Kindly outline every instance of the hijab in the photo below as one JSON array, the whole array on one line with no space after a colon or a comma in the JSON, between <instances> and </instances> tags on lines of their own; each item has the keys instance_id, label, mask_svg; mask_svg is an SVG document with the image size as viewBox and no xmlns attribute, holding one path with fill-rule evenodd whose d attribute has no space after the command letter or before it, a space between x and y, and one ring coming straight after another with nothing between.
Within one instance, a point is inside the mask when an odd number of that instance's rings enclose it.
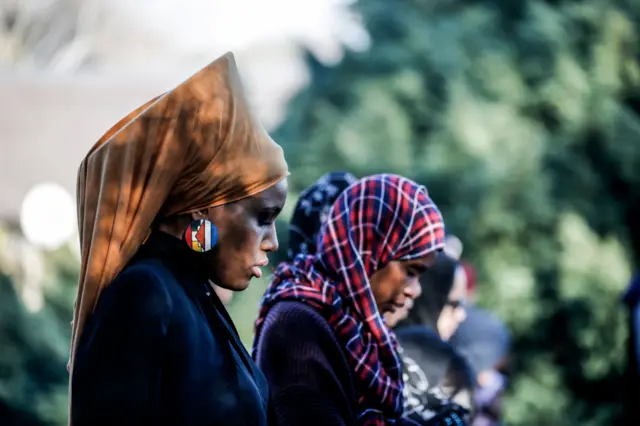
<instances>
[{"instance_id":1,"label":"hijab","mask_svg":"<svg viewBox=\"0 0 640 426\"><path fill-rule=\"evenodd\" d=\"M466 308L467 315L466 320L460 325L450 342L468 361L476 374L494 368L508 353L510 346L510 334L504 323L492 313L484 309L474 306Z\"/></svg>"},{"instance_id":2,"label":"hijab","mask_svg":"<svg viewBox=\"0 0 640 426\"><path fill-rule=\"evenodd\" d=\"M317 251L315 255L297 256L292 263L285 262L279 265L261 303L261 308L256 325L256 341L260 338L261 327L271 307L279 301L294 300L307 304L317 310L332 327L352 369L360 408L359 423L363 425L394 424L402 413L402 369L393 332L387 328L377 307L371 288L369 278L392 261L418 259L443 248L445 233L443 219L438 209L429 197L426 188L404 177L388 174L380 174L361 179L342 192L329 211L326 222L322 224L317 240Z\"/></svg>"},{"instance_id":3,"label":"hijab","mask_svg":"<svg viewBox=\"0 0 640 426\"><path fill-rule=\"evenodd\" d=\"M331 172L324 175L301 193L294 210L290 224L288 257L291 261L297 254L314 254L316 250L316 240L322 224L326 221L330 208L341 193L357 180L352 174L345 172Z\"/></svg>"},{"instance_id":4,"label":"hijab","mask_svg":"<svg viewBox=\"0 0 640 426\"><path fill-rule=\"evenodd\" d=\"M420 277L422 292L419 297L415 300L412 308L409 312L407 319L399 324L400 327L408 325L422 325L434 330L437 334L437 325L438 319L448 300L454 281L456 271L458 264L456 260L443 252L437 254L434 265L426 270Z\"/></svg>"},{"instance_id":5,"label":"hijab","mask_svg":"<svg viewBox=\"0 0 640 426\"><path fill-rule=\"evenodd\" d=\"M94 309L101 292L121 271L147 237L152 223L156 218L184 214L232 202L258 193L274 185L289 174L282 149L272 140L251 111L245 97L233 54L227 53L204 68L173 90L156 97L134 111L111 128L91 149L80 165L77 191L79 228L81 248L81 268L74 316L70 365L72 370L75 350L87 318Z\"/></svg>"}]
</instances>

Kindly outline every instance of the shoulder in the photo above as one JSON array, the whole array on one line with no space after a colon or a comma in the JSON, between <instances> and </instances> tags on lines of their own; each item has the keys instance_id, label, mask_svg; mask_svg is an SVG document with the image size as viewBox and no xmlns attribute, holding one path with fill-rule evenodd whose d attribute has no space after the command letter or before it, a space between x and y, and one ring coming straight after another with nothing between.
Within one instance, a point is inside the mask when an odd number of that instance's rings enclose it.
<instances>
[{"instance_id":1,"label":"shoulder","mask_svg":"<svg viewBox=\"0 0 640 426\"><path fill-rule=\"evenodd\" d=\"M305 303L294 301L282 301L275 304L266 315L260 339L266 343L274 343L276 342L285 343L295 338L298 342L311 341L337 342L335 336L331 327L324 317L313 308Z\"/></svg>"},{"instance_id":2,"label":"shoulder","mask_svg":"<svg viewBox=\"0 0 640 426\"><path fill-rule=\"evenodd\" d=\"M282 301L275 304L267 315L261 332L256 343L256 359L261 368L269 369L286 362L289 367L295 364L306 364L311 361L318 368L335 370L341 374L348 374L349 369L345 354L332 328L322 315L311 307L301 302L291 301Z\"/></svg>"},{"instance_id":3,"label":"shoulder","mask_svg":"<svg viewBox=\"0 0 640 426\"><path fill-rule=\"evenodd\" d=\"M165 315L170 313L172 309L172 300L168 287L168 282L173 278L169 278L166 271L159 262L151 261L144 261L129 265L104 289L100 297L99 305L103 305L103 308L117 308L126 312L131 311L149 315Z\"/></svg>"},{"instance_id":4,"label":"shoulder","mask_svg":"<svg viewBox=\"0 0 640 426\"><path fill-rule=\"evenodd\" d=\"M331 332L331 328L327 321L312 307L304 303L296 301L282 301L275 304L269 311L265 319L264 330L271 329L279 329L286 328L292 332L305 330L310 328L316 331L327 331Z\"/></svg>"}]
</instances>

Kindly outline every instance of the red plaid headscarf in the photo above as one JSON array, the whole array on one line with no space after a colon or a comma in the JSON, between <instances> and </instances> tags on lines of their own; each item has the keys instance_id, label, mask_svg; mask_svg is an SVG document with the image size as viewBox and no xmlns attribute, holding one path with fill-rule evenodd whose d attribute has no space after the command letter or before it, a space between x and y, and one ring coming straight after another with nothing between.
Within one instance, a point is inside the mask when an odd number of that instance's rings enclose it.
<instances>
[{"instance_id":1,"label":"red plaid headscarf","mask_svg":"<svg viewBox=\"0 0 640 426\"><path fill-rule=\"evenodd\" d=\"M301 301L313 307L324 316L333 329L339 342L344 346L348 361L354 372L358 400L361 410L359 417L360 425L377 425L394 424L402 413L402 367L397 353L395 336L385 325L376 305L370 285L369 278L392 261L418 259L445 246L445 234L443 220L439 210L428 196L426 188L398 175L382 174L361 179L345 190L335 202L318 236L316 254L311 256L298 255L292 263L283 263L279 265L262 301L262 305L256 325L256 343L259 337L262 324L270 308L278 301L289 300Z\"/></svg>"}]
</instances>

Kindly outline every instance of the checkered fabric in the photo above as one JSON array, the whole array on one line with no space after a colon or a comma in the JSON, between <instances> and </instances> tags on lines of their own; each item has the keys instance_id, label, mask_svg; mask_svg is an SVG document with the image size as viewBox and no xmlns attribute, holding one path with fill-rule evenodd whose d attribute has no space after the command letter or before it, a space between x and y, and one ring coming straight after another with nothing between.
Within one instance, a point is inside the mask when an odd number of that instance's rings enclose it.
<instances>
[{"instance_id":1,"label":"checkered fabric","mask_svg":"<svg viewBox=\"0 0 640 426\"><path fill-rule=\"evenodd\" d=\"M290 263L280 263L265 294L256 326L256 342L259 337L261 326L270 308L278 301L289 300L301 301L313 307L324 316L333 329L339 342L344 346L347 359L353 371L361 410L359 417L361 425L384 425L395 424L402 414L402 392L403 386L401 362L396 350L397 343L391 330L387 328L377 308L368 278L392 261L418 259L445 246L445 231L442 217L437 207L428 196L426 188L398 175L380 174L359 180L344 191L334 203L318 235L316 254L311 256L299 255Z\"/></svg>"}]
</instances>

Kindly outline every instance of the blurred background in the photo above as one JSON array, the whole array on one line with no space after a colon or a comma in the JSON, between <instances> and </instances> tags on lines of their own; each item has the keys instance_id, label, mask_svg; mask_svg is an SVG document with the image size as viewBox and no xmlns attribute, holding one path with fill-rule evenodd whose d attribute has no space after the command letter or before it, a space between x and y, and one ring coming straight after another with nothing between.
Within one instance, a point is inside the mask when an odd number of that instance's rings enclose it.
<instances>
[{"instance_id":1,"label":"blurred background","mask_svg":"<svg viewBox=\"0 0 640 426\"><path fill-rule=\"evenodd\" d=\"M640 258L640 2L633 0L428 0L0 0L0 425L66 425L68 375L65 368L79 263L75 197L76 170L89 148L113 123L158 93L171 88L221 54L233 49L251 101L265 124L285 150L292 173L287 207L279 221L281 260L286 252L287 222L299 192L327 171L348 170L359 176L380 172L400 173L425 184L443 212L449 230L464 242L463 258L477 268L479 302L504 320L513 334L513 373L505 404L505 425L621 425L622 379L626 361L627 313L619 300ZM233 297L229 308L247 346L251 345L253 324L265 281L255 280L249 290Z\"/></svg>"}]
</instances>

